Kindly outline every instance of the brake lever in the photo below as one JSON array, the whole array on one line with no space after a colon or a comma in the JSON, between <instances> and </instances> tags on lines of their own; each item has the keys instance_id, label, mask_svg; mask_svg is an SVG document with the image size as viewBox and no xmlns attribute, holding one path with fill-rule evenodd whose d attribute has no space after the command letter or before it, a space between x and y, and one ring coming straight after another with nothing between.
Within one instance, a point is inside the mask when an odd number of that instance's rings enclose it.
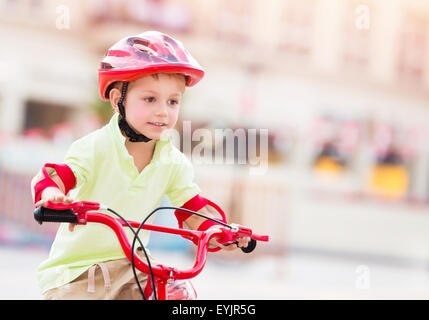
<instances>
[{"instance_id":1,"label":"brake lever","mask_svg":"<svg viewBox=\"0 0 429 320\"><path fill-rule=\"evenodd\" d=\"M265 241L265 242L269 241L269 235L263 235L253 234L252 230L249 228L234 224L232 224L232 229L224 228L220 228L223 232L223 237L216 240L223 245L228 246L234 244L238 244L237 238L242 237L249 237L252 239L248 243L247 247L239 247L243 252L248 253L252 252L255 248L258 241Z\"/></svg>"},{"instance_id":2,"label":"brake lever","mask_svg":"<svg viewBox=\"0 0 429 320\"><path fill-rule=\"evenodd\" d=\"M94 210L99 210L105 207L101 204L96 202L86 201L79 201L68 204L64 203L59 203L48 201L46 203L46 208L54 210L65 210L72 209L77 212L80 212Z\"/></svg>"},{"instance_id":3,"label":"brake lever","mask_svg":"<svg viewBox=\"0 0 429 320\"><path fill-rule=\"evenodd\" d=\"M222 238L216 240L221 244L234 243L238 237L249 237L254 240L268 242L269 240L269 236L267 235L262 235L254 234L251 229L246 227L234 224L231 224L232 228L230 229L223 227L219 228L223 231L223 235Z\"/></svg>"}]
</instances>

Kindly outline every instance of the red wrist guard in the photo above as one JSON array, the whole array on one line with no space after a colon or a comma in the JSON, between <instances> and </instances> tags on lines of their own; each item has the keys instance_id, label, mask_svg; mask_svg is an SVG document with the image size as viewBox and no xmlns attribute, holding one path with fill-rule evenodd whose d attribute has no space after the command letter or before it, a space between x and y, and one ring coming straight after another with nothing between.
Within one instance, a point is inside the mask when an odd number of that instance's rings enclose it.
<instances>
[{"instance_id":1,"label":"red wrist guard","mask_svg":"<svg viewBox=\"0 0 429 320\"><path fill-rule=\"evenodd\" d=\"M34 187L35 195L35 203L40 201L42 193L47 187L54 187L60 189L60 188L55 182L49 175L46 168L54 168L57 174L63 183L65 188L65 195L74 187L76 183L76 179L70 167L65 164L55 164L47 163L43 166L42 171L44 178L37 183Z\"/></svg>"}]
</instances>

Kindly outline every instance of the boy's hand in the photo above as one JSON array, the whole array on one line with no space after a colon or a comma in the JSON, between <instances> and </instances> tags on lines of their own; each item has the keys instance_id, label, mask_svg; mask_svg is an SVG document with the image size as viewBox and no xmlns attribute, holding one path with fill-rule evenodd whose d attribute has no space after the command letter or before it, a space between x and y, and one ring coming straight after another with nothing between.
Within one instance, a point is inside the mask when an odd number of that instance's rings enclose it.
<instances>
[{"instance_id":1,"label":"boy's hand","mask_svg":"<svg viewBox=\"0 0 429 320\"><path fill-rule=\"evenodd\" d=\"M51 187L49 187L44 190L42 194L41 200L36 203L35 206L36 208L40 206L42 206L46 208L46 205L48 201L55 203L60 203L69 204L73 203L73 199L63 194L59 189ZM69 226L69 230L71 233L74 229L75 224L70 223Z\"/></svg>"},{"instance_id":2,"label":"boy's hand","mask_svg":"<svg viewBox=\"0 0 429 320\"><path fill-rule=\"evenodd\" d=\"M243 247L243 248L247 247L251 239L251 238L247 236L245 237L238 237L237 240L237 245L236 243L224 245L225 244L221 244L215 239L210 240L210 243L211 245L220 247L225 250L230 251ZM213 226L208 229L220 228L223 227L220 225L213 225Z\"/></svg>"}]
</instances>

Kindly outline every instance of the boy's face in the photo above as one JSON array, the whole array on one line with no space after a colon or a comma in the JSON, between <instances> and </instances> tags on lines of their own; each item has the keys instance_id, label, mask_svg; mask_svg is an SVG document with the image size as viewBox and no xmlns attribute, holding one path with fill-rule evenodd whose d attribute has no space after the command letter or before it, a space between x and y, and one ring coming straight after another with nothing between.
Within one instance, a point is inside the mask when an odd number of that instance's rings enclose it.
<instances>
[{"instance_id":1,"label":"boy's face","mask_svg":"<svg viewBox=\"0 0 429 320\"><path fill-rule=\"evenodd\" d=\"M177 121L180 107L180 102L185 89L185 78L179 75L157 74L157 76L150 75L138 79L129 83L124 104L127 122L134 130L154 140L160 139L162 133L166 130L174 127ZM117 89L112 89L110 96L112 104L118 113L117 104L122 93Z\"/></svg>"}]
</instances>

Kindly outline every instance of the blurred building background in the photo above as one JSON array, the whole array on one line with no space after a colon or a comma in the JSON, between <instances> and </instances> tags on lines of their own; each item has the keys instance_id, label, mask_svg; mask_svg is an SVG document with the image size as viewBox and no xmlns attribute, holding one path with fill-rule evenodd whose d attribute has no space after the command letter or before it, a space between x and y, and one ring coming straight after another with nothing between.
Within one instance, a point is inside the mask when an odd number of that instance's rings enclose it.
<instances>
[{"instance_id":1,"label":"blurred building background","mask_svg":"<svg viewBox=\"0 0 429 320\"><path fill-rule=\"evenodd\" d=\"M192 121L192 130L199 128L268 129L268 171L258 175L249 175L250 160L256 151L246 147L247 164L196 165L196 179L207 196L220 204L234 221L252 226L259 232L271 234L271 244L260 245L260 254L287 257L301 251L345 258L368 257L382 263L426 266L429 261L429 173L428 127L429 109L429 2L417 0L265 0L202 1L192 0L0 0L0 242L5 243L51 243L56 226L39 226L32 219L30 180L45 162L60 162L72 141L104 125L111 114L110 105L99 100L97 88L97 69L106 49L122 37L154 29L167 33L181 40L205 69L207 74L200 84L187 90L178 129L181 133L183 121Z\"/></svg>"}]
</instances>

